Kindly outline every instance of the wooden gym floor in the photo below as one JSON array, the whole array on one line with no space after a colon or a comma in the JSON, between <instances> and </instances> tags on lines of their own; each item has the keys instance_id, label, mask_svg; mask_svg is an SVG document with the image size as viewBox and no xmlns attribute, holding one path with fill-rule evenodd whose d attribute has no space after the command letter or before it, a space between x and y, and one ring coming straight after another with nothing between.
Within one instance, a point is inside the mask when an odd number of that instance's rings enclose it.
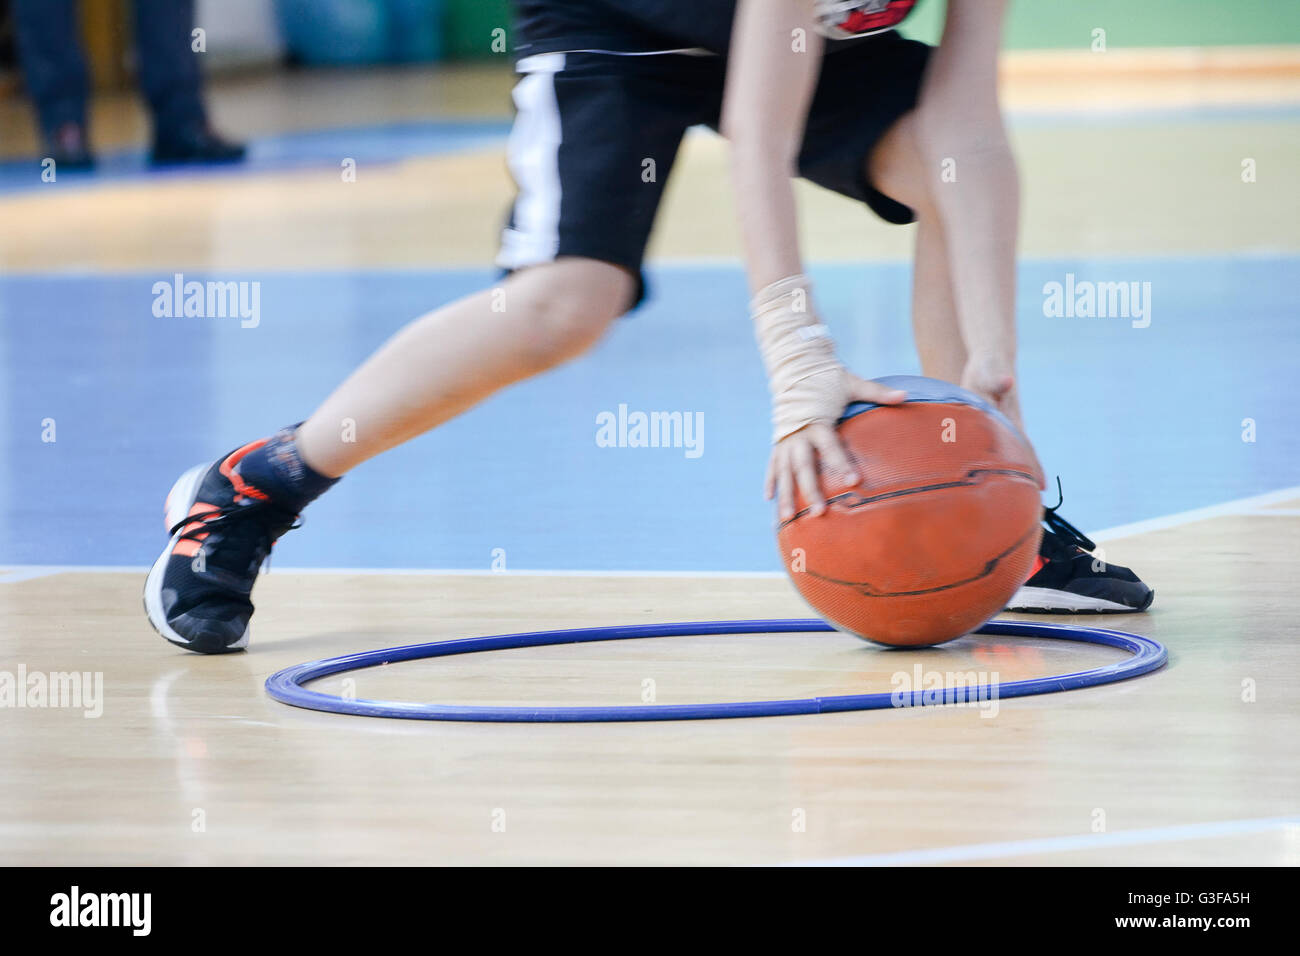
<instances>
[{"instance_id":1,"label":"wooden gym floor","mask_svg":"<svg viewBox=\"0 0 1300 956\"><path fill-rule=\"evenodd\" d=\"M607 725L481 725L391 721L302 711L272 701L260 686L271 672L302 660L401 644L538 627L807 615L784 580L753 578L269 574L261 583L253 653L199 660L141 633L138 574L68 572L3 585L0 618L9 653L32 671L103 671L103 715L89 720L76 710L17 710L6 714L0 754L7 769L0 805L5 862L103 864L401 863L752 864L858 859L865 863L1300 864L1295 694L1300 693L1293 587L1282 573L1300 545L1294 501L1196 520L1105 543L1157 584L1157 612L1100 622L1158 638L1170 647L1171 665L1145 678L1097 689L999 702L994 716L971 707L702 722ZM678 638L517 650L353 672L357 696L452 703L637 704L648 677L663 703L888 690L897 670L980 671L1009 680L1109 663L1119 652L1050 642L968 638L934 651L884 653L849 636ZM340 694L342 677L317 688Z\"/></svg>"}]
</instances>

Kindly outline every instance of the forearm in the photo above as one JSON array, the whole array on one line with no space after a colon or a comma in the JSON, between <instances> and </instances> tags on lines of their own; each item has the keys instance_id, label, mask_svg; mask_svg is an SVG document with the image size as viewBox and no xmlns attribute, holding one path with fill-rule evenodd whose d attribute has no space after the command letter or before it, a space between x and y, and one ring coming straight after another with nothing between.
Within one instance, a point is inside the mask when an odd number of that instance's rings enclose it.
<instances>
[{"instance_id":1,"label":"forearm","mask_svg":"<svg viewBox=\"0 0 1300 956\"><path fill-rule=\"evenodd\" d=\"M820 64L821 38L814 32L808 10L803 0L743 0L738 6L730 53L721 129L730 142L731 177L751 291L757 291L776 281L802 272L793 184L804 123Z\"/></svg>"},{"instance_id":2,"label":"forearm","mask_svg":"<svg viewBox=\"0 0 1300 956\"><path fill-rule=\"evenodd\" d=\"M972 355L997 355L1010 364L1015 358L1015 277L1019 214L1019 180L997 97L997 57L1004 4L1001 0L950 0L943 41L933 56L917 111L917 146L927 170L938 181L932 192L934 212L943 227L958 322L968 352Z\"/></svg>"},{"instance_id":3,"label":"forearm","mask_svg":"<svg viewBox=\"0 0 1300 956\"><path fill-rule=\"evenodd\" d=\"M803 269L798 240L797 210L791 176L793 164L753 144L734 144L731 155L731 177L749 287L753 293L783 278L801 273Z\"/></svg>"},{"instance_id":4,"label":"forearm","mask_svg":"<svg viewBox=\"0 0 1300 956\"><path fill-rule=\"evenodd\" d=\"M936 192L935 211L942 226L947 247L951 282L961 334L969 354L997 354L1012 363L1016 352L1015 295L1019 208L1019 184L1015 162L1004 136L991 139L987 130L967 131L949 128L930 138L922 125L920 148L925 159L936 171L947 161L955 162L957 181L941 183Z\"/></svg>"}]
</instances>

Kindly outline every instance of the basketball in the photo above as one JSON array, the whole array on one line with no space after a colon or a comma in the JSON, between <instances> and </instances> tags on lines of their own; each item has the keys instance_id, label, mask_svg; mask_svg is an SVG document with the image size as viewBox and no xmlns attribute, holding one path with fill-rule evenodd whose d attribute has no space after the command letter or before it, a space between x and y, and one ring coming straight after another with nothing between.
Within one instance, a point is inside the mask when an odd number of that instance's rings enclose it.
<instances>
[{"instance_id":1,"label":"basketball","mask_svg":"<svg viewBox=\"0 0 1300 956\"><path fill-rule=\"evenodd\" d=\"M812 517L801 497L796 499L796 515L779 526L778 540L785 566L800 593L819 614L837 628L877 643L906 646L937 645L968 633L1002 610L1031 573L1039 546L1041 509L1038 477L1031 450L1012 423L973 393L938 380L912 376L890 376L877 381L907 391L907 401L897 407L858 403L849 407L837 430L860 479L854 487L826 487L827 511Z\"/></svg>"}]
</instances>

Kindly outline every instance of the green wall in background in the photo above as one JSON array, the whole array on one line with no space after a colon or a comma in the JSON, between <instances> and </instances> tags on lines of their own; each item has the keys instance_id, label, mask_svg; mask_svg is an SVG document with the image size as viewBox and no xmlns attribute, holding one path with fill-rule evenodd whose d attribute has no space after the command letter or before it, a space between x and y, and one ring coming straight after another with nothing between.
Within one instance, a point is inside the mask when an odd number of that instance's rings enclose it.
<instances>
[{"instance_id":1,"label":"green wall in background","mask_svg":"<svg viewBox=\"0 0 1300 956\"><path fill-rule=\"evenodd\" d=\"M468 59L481 59L497 57L506 62L509 58L508 48L506 54L492 53L492 30L499 28L507 29L507 44L512 43L512 13L510 0L446 0L445 44L446 54L449 58Z\"/></svg>"},{"instance_id":2,"label":"green wall in background","mask_svg":"<svg viewBox=\"0 0 1300 956\"><path fill-rule=\"evenodd\" d=\"M1005 32L1004 47L1010 49L1091 49L1093 28L1105 28L1107 48L1300 43L1300 0L1012 0L1011 12ZM942 0L921 0L902 31L926 42L939 40L946 3Z\"/></svg>"},{"instance_id":3,"label":"green wall in background","mask_svg":"<svg viewBox=\"0 0 1300 956\"><path fill-rule=\"evenodd\" d=\"M1011 49L1090 49L1093 28L1105 28L1108 48L1289 43L1300 43L1300 0L1013 0L1004 46ZM510 24L510 0L447 0L446 49L448 56L459 58L491 58L491 30ZM940 36L945 0L922 0L905 25L906 34L932 42ZM695 0L707 4L721 0Z\"/></svg>"}]
</instances>

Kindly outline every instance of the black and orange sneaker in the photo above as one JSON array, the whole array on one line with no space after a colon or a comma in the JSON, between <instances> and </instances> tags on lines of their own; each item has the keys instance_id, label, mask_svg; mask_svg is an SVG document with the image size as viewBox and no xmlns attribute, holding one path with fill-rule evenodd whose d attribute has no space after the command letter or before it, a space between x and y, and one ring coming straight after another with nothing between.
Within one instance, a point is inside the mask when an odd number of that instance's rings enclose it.
<instances>
[{"instance_id":1,"label":"black and orange sneaker","mask_svg":"<svg viewBox=\"0 0 1300 956\"><path fill-rule=\"evenodd\" d=\"M1145 611L1153 602L1154 592L1128 568L1109 563L1094 553L1097 547L1095 543L1057 513L1058 506L1044 509L1044 531L1034 572L1008 604L1007 610L1032 613L1128 613Z\"/></svg>"},{"instance_id":2,"label":"black and orange sneaker","mask_svg":"<svg viewBox=\"0 0 1300 956\"><path fill-rule=\"evenodd\" d=\"M173 644L202 654L220 654L242 650L248 645L253 607L250 597L255 580L275 541L296 525L297 512L278 505L267 493L250 484L237 470L241 459L268 442L264 439L245 445L210 465L199 465L185 472L173 486L165 502L165 520L170 536L169 543L151 569L144 587L144 605L151 624L160 635Z\"/></svg>"}]
</instances>

